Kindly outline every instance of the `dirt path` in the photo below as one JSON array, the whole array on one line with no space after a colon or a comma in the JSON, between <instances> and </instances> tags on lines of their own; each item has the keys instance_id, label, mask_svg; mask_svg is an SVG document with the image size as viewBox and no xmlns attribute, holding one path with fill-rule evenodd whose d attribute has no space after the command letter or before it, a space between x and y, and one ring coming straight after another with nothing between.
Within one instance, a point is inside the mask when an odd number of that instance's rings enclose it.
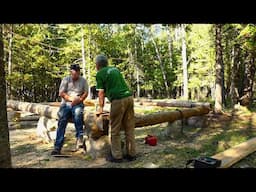
<instances>
[{"instance_id":1,"label":"dirt path","mask_svg":"<svg viewBox=\"0 0 256 192\"><path fill-rule=\"evenodd\" d=\"M232 118L231 113L220 116L208 115L209 126L203 128L184 126L184 134L180 134L180 124L178 121L170 125L163 123L159 125L137 128L135 132L137 149L139 158L132 162L126 162L118 164L108 162L103 158L92 160L88 155L76 154L70 158L58 158L50 156L53 144L44 143L41 139L36 136L36 128L10 130L10 138L13 167L18 168L94 168L158 168L184 168L185 164L188 159L200 156L211 156L249 139L256 136L256 113L249 111L241 111L235 113ZM65 144L63 148L63 152L71 151L74 146L75 141L74 136L74 130L67 129ZM233 167L256 167L255 154L252 154ZM144 143L144 138L149 134L157 135L158 141L158 146L149 146Z\"/></svg>"}]
</instances>

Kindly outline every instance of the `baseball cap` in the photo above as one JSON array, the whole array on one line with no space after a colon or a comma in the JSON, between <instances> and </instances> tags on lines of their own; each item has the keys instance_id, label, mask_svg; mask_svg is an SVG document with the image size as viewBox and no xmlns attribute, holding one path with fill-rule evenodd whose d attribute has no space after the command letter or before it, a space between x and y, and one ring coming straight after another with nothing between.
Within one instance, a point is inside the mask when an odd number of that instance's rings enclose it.
<instances>
[{"instance_id":1,"label":"baseball cap","mask_svg":"<svg viewBox=\"0 0 256 192\"><path fill-rule=\"evenodd\" d=\"M74 70L77 71L81 69L79 65L80 64L71 64L70 66L70 70Z\"/></svg>"}]
</instances>

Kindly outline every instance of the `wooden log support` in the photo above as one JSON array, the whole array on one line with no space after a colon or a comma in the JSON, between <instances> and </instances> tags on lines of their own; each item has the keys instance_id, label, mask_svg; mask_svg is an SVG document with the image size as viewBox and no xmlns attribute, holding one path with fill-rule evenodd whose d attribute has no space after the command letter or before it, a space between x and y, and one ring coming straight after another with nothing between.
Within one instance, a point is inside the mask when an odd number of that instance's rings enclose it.
<instances>
[{"instance_id":1,"label":"wooden log support","mask_svg":"<svg viewBox=\"0 0 256 192\"><path fill-rule=\"evenodd\" d=\"M54 141L56 137L56 132L58 125L58 121L54 119L48 118L44 116L41 116L37 124L36 133L39 137L42 137L45 141L50 142ZM68 123L67 126L68 129L74 127L74 125L70 123Z\"/></svg>"},{"instance_id":2,"label":"wooden log support","mask_svg":"<svg viewBox=\"0 0 256 192\"><path fill-rule=\"evenodd\" d=\"M212 158L218 159L222 161L220 168L226 168L231 167L231 166L247 156L248 155L256 151L256 138L253 138L249 140L233 147L225 151L212 156Z\"/></svg>"}]
</instances>

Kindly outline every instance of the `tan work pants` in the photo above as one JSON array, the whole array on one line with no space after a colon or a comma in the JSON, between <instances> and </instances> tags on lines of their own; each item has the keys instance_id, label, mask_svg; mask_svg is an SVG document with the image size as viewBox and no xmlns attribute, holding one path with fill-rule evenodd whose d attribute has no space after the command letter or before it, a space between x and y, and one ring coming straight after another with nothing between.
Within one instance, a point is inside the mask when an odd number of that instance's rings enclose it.
<instances>
[{"instance_id":1,"label":"tan work pants","mask_svg":"<svg viewBox=\"0 0 256 192\"><path fill-rule=\"evenodd\" d=\"M117 159L121 159L122 157L122 152L120 135L120 131L122 128L125 132L126 150L127 154L131 156L135 156L136 155L135 144L135 140L134 129L135 125L134 110L134 103L133 98L134 97L130 96L125 98L117 100L113 100L111 103L110 120L110 132L111 150L113 157Z\"/></svg>"}]
</instances>

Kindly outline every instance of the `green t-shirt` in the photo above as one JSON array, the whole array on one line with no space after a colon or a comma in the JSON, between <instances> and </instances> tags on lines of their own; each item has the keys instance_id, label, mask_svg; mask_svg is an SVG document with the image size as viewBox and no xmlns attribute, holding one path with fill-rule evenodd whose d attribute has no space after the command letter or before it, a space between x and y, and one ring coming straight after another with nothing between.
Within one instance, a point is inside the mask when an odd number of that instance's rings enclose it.
<instances>
[{"instance_id":1,"label":"green t-shirt","mask_svg":"<svg viewBox=\"0 0 256 192\"><path fill-rule=\"evenodd\" d=\"M96 77L96 90L103 89L109 101L111 101L115 99L119 99L127 97L132 95L132 93L129 89L122 75L116 67L104 67L97 72Z\"/></svg>"}]
</instances>

